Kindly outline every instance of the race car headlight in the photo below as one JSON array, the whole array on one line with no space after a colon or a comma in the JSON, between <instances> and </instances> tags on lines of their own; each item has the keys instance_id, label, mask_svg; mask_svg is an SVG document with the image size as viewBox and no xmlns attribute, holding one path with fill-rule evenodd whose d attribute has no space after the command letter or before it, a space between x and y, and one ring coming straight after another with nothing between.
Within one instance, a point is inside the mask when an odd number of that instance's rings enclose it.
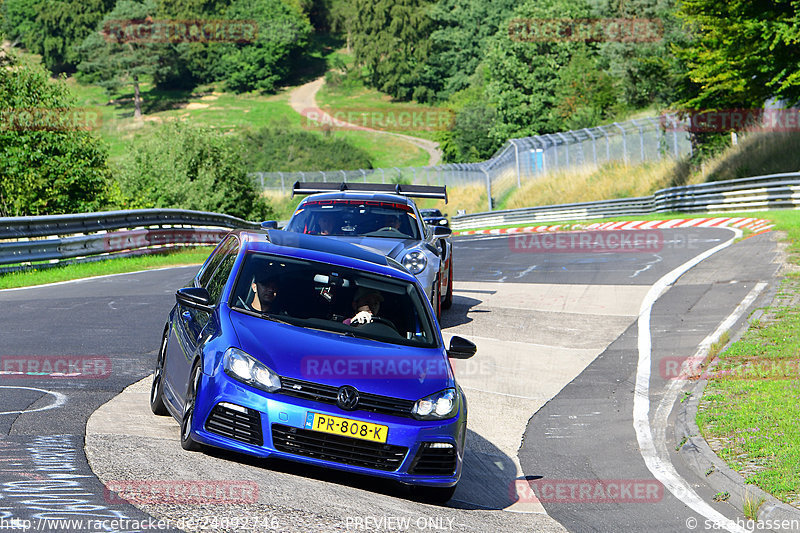
<instances>
[{"instance_id":1,"label":"race car headlight","mask_svg":"<svg viewBox=\"0 0 800 533\"><path fill-rule=\"evenodd\" d=\"M417 250L406 253L402 261L403 266L410 272L415 275L419 274L426 268L427 260L423 252Z\"/></svg>"},{"instance_id":2,"label":"race car headlight","mask_svg":"<svg viewBox=\"0 0 800 533\"><path fill-rule=\"evenodd\" d=\"M445 219L443 219L439 221L439 224L442 225L447 225L448 223L449 222Z\"/></svg>"},{"instance_id":3,"label":"race car headlight","mask_svg":"<svg viewBox=\"0 0 800 533\"><path fill-rule=\"evenodd\" d=\"M412 413L417 419L426 420L433 420L451 418L457 413L458 409L457 393L455 389L449 388L421 399L417 401L412 409Z\"/></svg>"},{"instance_id":4,"label":"race car headlight","mask_svg":"<svg viewBox=\"0 0 800 533\"><path fill-rule=\"evenodd\" d=\"M227 375L239 381L268 392L274 392L281 388L281 384L279 376L266 366L241 350L231 347L224 353L224 368Z\"/></svg>"}]
</instances>

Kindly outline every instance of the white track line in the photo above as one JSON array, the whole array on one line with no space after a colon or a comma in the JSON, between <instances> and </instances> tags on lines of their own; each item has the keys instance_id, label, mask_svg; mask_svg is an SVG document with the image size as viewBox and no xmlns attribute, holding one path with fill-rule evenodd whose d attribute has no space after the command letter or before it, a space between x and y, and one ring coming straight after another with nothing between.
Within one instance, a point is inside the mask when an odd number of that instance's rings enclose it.
<instances>
[{"instance_id":1,"label":"white track line","mask_svg":"<svg viewBox=\"0 0 800 533\"><path fill-rule=\"evenodd\" d=\"M66 403L67 397L61 393L37 388L20 386L0 386L0 389L19 389L36 391L53 396L54 398L52 403L43 407L34 409L11 411L6 411L0 412L0 415L13 414L24 414L54 409L60 407Z\"/></svg>"},{"instance_id":2,"label":"white track line","mask_svg":"<svg viewBox=\"0 0 800 533\"><path fill-rule=\"evenodd\" d=\"M667 456L662 456L657 449L654 441L649 419L650 399L651 351L650 317L653 305L661 295L671 285L684 273L702 261L733 243L735 239L742 236L741 230L732 230L735 234L733 238L696 256L659 279L649 290L641 306L637 324L638 348L639 356L634 394L633 423L642 457L651 473L677 498L697 513L714 522L720 527L736 533L745 533L749 531L723 515L706 503L677 472Z\"/></svg>"}]
</instances>

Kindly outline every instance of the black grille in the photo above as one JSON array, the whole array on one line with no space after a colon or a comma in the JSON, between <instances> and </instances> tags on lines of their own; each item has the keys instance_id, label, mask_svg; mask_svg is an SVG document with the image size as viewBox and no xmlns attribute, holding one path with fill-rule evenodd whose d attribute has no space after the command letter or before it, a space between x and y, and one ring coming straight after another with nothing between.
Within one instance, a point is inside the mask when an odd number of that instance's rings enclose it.
<instances>
[{"instance_id":1,"label":"black grille","mask_svg":"<svg viewBox=\"0 0 800 533\"><path fill-rule=\"evenodd\" d=\"M413 461L409 471L410 474L423 475L453 475L456 469L457 461L456 449L454 447L440 448L432 448L430 443L423 443Z\"/></svg>"},{"instance_id":2,"label":"black grille","mask_svg":"<svg viewBox=\"0 0 800 533\"><path fill-rule=\"evenodd\" d=\"M206 422L205 427L207 431L250 444L261 446L263 445L263 439L260 412L251 409L247 409L247 414L231 409L218 403L213 409Z\"/></svg>"},{"instance_id":3,"label":"black grille","mask_svg":"<svg viewBox=\"0 0 800 533\"><path fill-rule=\"evenodd\" d=\"M280 377L282 386L279 393L287 395L335 405L339 388L333 386L320 384L290 378ZM414 401L366 393L359 391L359 400L356 410L406 417L412 417L411 411L414 405Z\"/></svg>"},{"instance_id":4,"label":"black grille","mask_svg":"<svg viewBox=\"0 0 800 533\"><path fill-rule=\"evenodd\" d=\"M399 468L407 453L408 448L400 446L371 442L364 440L291 427L273 423L272 428L273 444L276 450L304 456L357 466L387 471L393 471Z\"/></svg>"}]
</instances>

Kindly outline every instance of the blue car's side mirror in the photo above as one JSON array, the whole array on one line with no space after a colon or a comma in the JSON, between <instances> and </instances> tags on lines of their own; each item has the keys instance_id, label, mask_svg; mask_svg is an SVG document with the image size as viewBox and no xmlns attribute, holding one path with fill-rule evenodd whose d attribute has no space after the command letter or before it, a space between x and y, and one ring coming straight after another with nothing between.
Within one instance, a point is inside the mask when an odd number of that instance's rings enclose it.
<instances>
[{"instance_id":1,"label":"blue car's side mirror","mask_svg":"<svg viewBox=\"0 0 800 533\"><path fill-rule=\"evenodd\" d=\"M261 228L265 230L272 229L278 229L278 226L277 221L271 220L267 221L265 221L261 223Z\"/></svg>"},{"instance_id":2,"label":"blue car's side mirror","mask_svg":"<svg viewBox=\"0 0 800 533\"><path fill-rule=\"evenodd\" d=\"M477 348L475 344L468 340L458 336L453 336L450 342L450 346L447 352L448 357L455 359L468 359L475 355Z\"/></svg>"},{"instance_id":3,"label":"blue car's side mirror","mask_svg":"<svg viewBox=\"0 0 800 533\"><path fill-rule=\"evenodd\" d=\"M210 312L213 308L210 295L206 289L201 287L190 287L179 289L176 293L176 301L180 304L187 307Z\"/></svg>"}]
</instances>

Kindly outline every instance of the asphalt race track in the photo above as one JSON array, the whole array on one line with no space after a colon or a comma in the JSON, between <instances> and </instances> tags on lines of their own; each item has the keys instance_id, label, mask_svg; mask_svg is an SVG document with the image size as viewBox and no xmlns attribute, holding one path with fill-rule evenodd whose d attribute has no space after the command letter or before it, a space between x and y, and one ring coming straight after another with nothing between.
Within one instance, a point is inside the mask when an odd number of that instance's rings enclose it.
<instances>
[{"instance_id":1,"label":"asphalt race track","mask_svg":"<svg viewBox=\"0 0 800 533\"><path fill-rule=\"evenodd\" d=\"M462 335L478 343L478 354L471 360L456 362L456 373L470 403L469 435L463 477L455 496L445 508L413 501L405 488L386 482L272 460L257 460L224 452L194 453L180 449L177 421L151 415L146 399L160 335L176 290L196 272L197 266L122 275L21 290L0 291L0 525L52 531L236 530L241 531L688 531L685 520L695 517L704 531L704 516L690 494L675 496L648 466L655 460L671 463L677 480L686 484L721 517L736 518L740 511L725 503L711 503L713 492L676 457L650 457L640 441L641 423L649 426L656 441L663 435L668 451L676 448L667 420L675 393L668 369L688 357L751 294L750 310L765 304L773 289L779 251L771 233L757 235L721 249L680 276L648 309L649 329L642 330L642 307L653 295L651 288L676 268L734 238L732 230L716 228L659 230L659 247L630 251L541 249L503 235L455 238L455 305L442 316L443 333ZM127 487L235 487L238 492L204 502L139 497L131 506L103 485L119 491ZM652 346L646 370L640 365L642 338L648 331ZM596 488L623 487L624 496L609 502ZM644 399L636 384L643 372L650 375ZM649 405L643 420L634 416L634 401ZM48 522L59 519L84 520L72 523Z\"/></svg>"}]
</instances>

